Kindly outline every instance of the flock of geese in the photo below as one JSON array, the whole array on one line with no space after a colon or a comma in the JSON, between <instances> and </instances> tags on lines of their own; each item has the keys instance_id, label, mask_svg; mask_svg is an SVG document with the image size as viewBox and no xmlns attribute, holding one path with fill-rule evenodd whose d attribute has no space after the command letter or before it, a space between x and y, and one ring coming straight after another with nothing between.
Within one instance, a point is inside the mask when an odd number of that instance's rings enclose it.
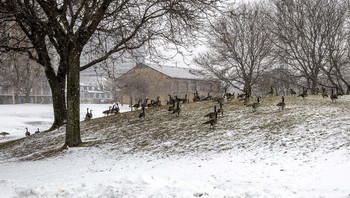
<instances>
[{"instance_id":1,"label":"flock of geese","mask_svg":"<svg viewBox=\"0 0 350 198\"><path fill-rule=\"evenodd\" d=\"M213 100L217 102L221 106L217 109L216 104L214 107L214 111L206 114L205 113L204 117L210 118L202 124L208 124L213 130L218 121L219 115L223 116L224 112L223 103L226 100L231 100L235 98L235 94L225 93L223 97L211 97L208 92L208 96L202 99L199 98L198 92L194 93L193 102L209 100ZM181 111L180 107L180 103L186 103L190 101L187 98L187 93L184 98L179 98L176 96L172 97L169 93L169 99L166 104L169 105L168 111L173 114L179 116ZM262 97L258 96L255 101L257 102L249 103L251 96L246 93L238 94L236 98L240 101L243 101L244 106L252 108L252 112L256 112L256 111L261 105L260 98ZM159 96L156 101L151 100L151 104L147 104L148 99L143 103L139 102L133 106L135 109L142 108L142 112L138 115L140 119L144 119L146 115L145 112L145 107L153 107L160 106ZM329 97L325 88L322 88L322 92L318 92L317 94L321 94L324 99L328 97L334 102L342 95L337 89L337 93L332 89ZM290 95L300 97L304 100L307 98L308 94L307 90L303 90L298 96L293 89L290 89ZM285 97L281 95L281 101L276 104L280 111L284 111L285 105L286 107ZM267 93L267 95L274 96L274 91L271 86L271 91Z\"/></svg>"},{"instance_id":2,"label":"flock of geese","mask_svg":"<svg viewBox=\"0 0 350 198\"><path fill-rule=\"evenodd\" d=\"M235 93L225 93L223 97L218 97L214 98L208 93L207 97L201 99L198 94L198 92L194 93L193 102L202 101L212 100L217 101L220 107L217 109L216 104L214 107L214 111L206 114L203 116L209 118L207 122L202 123L210 125L210 128L214 128L217 123L219 114L222 117L224 113L223 104L224 100L231 100L235 98ZM179 116L181 112L180 103L188 103L189 101L186 93L185 98L180 98L176 96L172 97L169 93L169 99L166 104L169 105L168 112ZM158 96L156 100L152 100L148 104L148 97L143 104L140 99L137 104L133 105L133 108L137 110L140 106L142 110L138 116L141 121L146 118L145 108L157 107L161 106L160 97ZM238 94L236 98L240 101L243 101L243 104L248 107L251 107L254 113L261 105L260 101L261 97L259 95L256 99L256 102L248 104L251 97L247 92L242 94ZM334 92L333 88L330 95L328 95L326 89L322 87L322 93L317 90L317 94L321 95L323 99L330 97L332 102L336 102L339 97L344 95L337 90ZM120 109L118 103L110 106L108 110L102 111L105 116L113 115L120 113ZM283 111L286 105L284 96L281 96L281 102L276 104L280 111ZM87 108L87 112L85 116L85 120L90 120L93 116L92 111ZM303 90L303 92L297 96L305 100L308 95L307 90ZM27 137L31 136L31 134L26 126L25 136ZM274 96L274 91L271 86L271 90L266 95ZM290 96L296 96L296 92L292 89L290 89ZM7 132L1 132L0 135L4 137L10 134ZM39 127L35 133L40 133Z\"/></svg>"}]
</instances>

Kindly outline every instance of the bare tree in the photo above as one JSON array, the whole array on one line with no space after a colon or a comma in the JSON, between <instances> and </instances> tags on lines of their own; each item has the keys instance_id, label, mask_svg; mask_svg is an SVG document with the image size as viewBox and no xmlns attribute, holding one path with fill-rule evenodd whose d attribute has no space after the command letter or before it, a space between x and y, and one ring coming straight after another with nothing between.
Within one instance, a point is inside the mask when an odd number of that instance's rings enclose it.
<instances>
[{"instance_id":1,"label":"bare tree","mask_svg":"<svg viewBox=\"0 0 350 198\"><path fill-rule=\"evenodd\" d=\"M257 83L260 76L263 71L271 66L273 59L271 59L272 46L269 39L270 35L269 31L266 30L265 15L261 6L257 4L253 5L247 4L243 4L224 13L219 18L211 24L206 33L209 50L196 57L196 62L215 76L236 88L242 90L251 91L252 87Z\"/></svg>"},{"instance_id":2,"label":"bare tree","mask_svg":"<svg viewBox=\"0 0 350 198\"><path fill-rule=\"evenodd\" d=\"M4 45L0 48L7 50L27 51L28 56L43 66L52 91L55 114L56 127L62 124L65 117L65 82L67 76L67 121L65 146L77 146L81 144L79 116L79 81L80 77L79 72L105 60L113 54L125 50L138 48L146 43L161 39L166 42L172 42L176 44L183 42L182 37L196 29L203 14L219 0L179 0L175 1L161 0L122 0L66 1L44 0L29 0L24 2L20 0L3 0L0 4L1 23L7 23L11 21L19 27L24 36L23 38L14 38L10 45ZM50 56L50 47L59 58L57 71L53 67ZM81 62L82 54L96 52L96 58L88 62ZM99 45L108 46L107 50L103 51ZM23 47L21 41L29 43L28 47ZM28 48L34 49L36 53L31 53ZM58 116L58 112L63 113Z\"/></svg>"},{"instance_id":3,"label":"bare tree","mask_svg":"<svg viewBox=\"0 0 350 198\"><path fill-rule=\"evenodd\" d=\"M271 40L277 48L277 54L281 62L288 65L305 78L306 85L305 86L312 89L312 93L316 92L320 75L322 70L325 71L329 55L330 46L335 44L335 33L339 27L338 26L344 11L339 3L341 1L321 0L309 0L311 1L299 0L288 1L280 0L275 0L273 6L272 14L270 18L271 30L273 33L275 39Z\"/></svg>"},{"instance_id":4,"label":"bare tree","mask_svg":"<svg viewBox=\"0 0 350 198\"><path fill-rule=\"evenodd\" d=\"M19 103L19 94L21 93L25 95L25 102L30 102L30 95L33 90L34 86L37 84L42 71L41 67L36 63L32 61L26 56L13 52L2 56L2 64L0 65L2 73L1 72L2 80L1 86L12 87L13 91L13 104Z\"/></svg>"},{"instance_id":5,"label":"bare tree","mask_svg":"<svg viewBox=\"0 0 350 198\"><path fill-rule=\"evenodd\" d=\"M349 44L349 29L347 29L346 18L349 13L346 6L346 1L337 1L337 4L331 4L332 10L331 15L328 16L329 20L326 22L330 23L329 26L331 27L328 32L328 36L326 40L325 45L327 51L326 60L326 64L321 68L323 72L327 77L332 86L338 88L343 94L344 92L342 85L343 83L347 89L347 94L350 94L350 79L346 79L346 74L344 73L347 67L349 67L350 61L349 63L348 54L350 53Z\"/></svg>"}]
</instances>

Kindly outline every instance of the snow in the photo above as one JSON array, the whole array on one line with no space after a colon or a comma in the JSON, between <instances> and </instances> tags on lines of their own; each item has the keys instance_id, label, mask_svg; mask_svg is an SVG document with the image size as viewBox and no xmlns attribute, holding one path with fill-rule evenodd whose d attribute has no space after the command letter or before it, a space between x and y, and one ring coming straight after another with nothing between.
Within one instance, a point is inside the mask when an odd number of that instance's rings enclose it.
<instances>
[{"instance_id":1,"label":"snow","mask_svg":"<svg viewBox=\"0 0 350 198\"><path fill-rule=\"evenodd\" d=\"M349 96L345 96L335 104L316 97L311 98L319 103L290 98L286 98L286 112L279 112L274 104L280 99L263 98L261 108L254 113L249 109L236 102L231 105L225 104L225 116L220 120L231 121L220 124L215 130L210 130L208 126L204 126L192 137L190 132L193 122L187 121L175 126L172 121L178 121L181 117L195 116L190 109L192 104L182 106L182 111L179 118L169 115L164 111L146 111L149 116L143 121L132 119L128 121L123 120L103 129L90 128L82 135L85 141L102 138L111 129L127 130L133 125L139 129L136 134L123 135L120 140L97 146L70 148L50 157L34 160L7 155L10 150L2 149L0 156L0 197L120 197L124 198L165 197L298 197L331 197L350 198L350 125ZM50 121L49 106L43 105L1 105L1 118L8 121L0 123L1 127L21 126L28 121ZM162 127L167 125L182 128L173 137L170 133L160 143L158 139L151 139L150 130L161 130L153 125L151 116L163 115L160 119ZM90 105L96 114L103 110L108 109L108 105L101 107ZM33 119L20 119L19 112L29 108L25 117ZM149 142L143 149L138 149L139 142ZM83 122L82 127L93 127L91 122ZM213 102L204 102L209 105L204 110L212 109ZM149 129L140 128L140 124L154 127ZM166 122L162 120L166 115L173 119ZM35 138L29 139L24 143L30 144ZM6 112L13 112L5 114L2 107L6 107ZM120 117L109 117L109 119L121 119ZM203 121L196 121L200 127ZM275 120L270 120L266 117L274 117ZM8 135L4 140L11 140ZM58 132L51 136L59 136ZM101 120L107 124L108 120ZM131 148L137 151L130 152Z\"/></svg>"},{"instance_id":2,"label":"snow","mask_svg":"<svg viewBox=\"0 0 350 198\"><path fill-rule=\"evenodd\" d=\"M37 130L38 127L40 131L49 129L53 122L54 117L52 104L13 104L9 105L0 105L0 132L8 132L11 134L5 137L9 139L4 139L0 138L0 143L4 141L8 141L10 139L17 139L25 136L25 127L27 127L30 132L33 133ZM102 117L104 116L102 112L108 109L113 104L80 104L80 120L84 120L86 112L86 108L93 109L93 118ZM125 112L130 111L130 107L127 105L119 105L121 112Z\"/></svg>"},{"instance_id":3,"label":"snow","mask_svg":"<svg viewBox=\"0 0 350 198\"><path fill-rule=\"evenodd\" d=\"M142 64L138 67L149 67L172 78L187 79L203 80L208 78L210 76L209 75L202 72L202 71L191 68L179 67L168 66L164 66L152 64L147 65L143 64Z\"/></svg>"}]
</instances>

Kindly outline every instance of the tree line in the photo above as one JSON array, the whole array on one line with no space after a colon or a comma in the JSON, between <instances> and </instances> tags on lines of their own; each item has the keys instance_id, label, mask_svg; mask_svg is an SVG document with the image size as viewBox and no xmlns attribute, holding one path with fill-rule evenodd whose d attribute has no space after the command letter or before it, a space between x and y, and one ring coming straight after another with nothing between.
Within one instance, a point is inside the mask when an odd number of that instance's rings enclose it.
<instances>
[{"instance_id":1,"label":"tree line","mask_svg":"<svg viewBox=\"0 0 350 198\"><path fill-rule=\"evenodd\" d=\"M235 5L222 12L220 16L210 21L209 25L205 32L207 51L198 55L195 60L200 65L208 71L225 82L227 86L232 86L243 91L254 90L267 93L271 86L275 87L276 91L285 92L290 88L309 89L315 94L319 87L336 88L343 93L350 94L350 67L349 60L350 56L349 1L345 0L273 0L247 4Z\"/></svg>"}]
</instances>

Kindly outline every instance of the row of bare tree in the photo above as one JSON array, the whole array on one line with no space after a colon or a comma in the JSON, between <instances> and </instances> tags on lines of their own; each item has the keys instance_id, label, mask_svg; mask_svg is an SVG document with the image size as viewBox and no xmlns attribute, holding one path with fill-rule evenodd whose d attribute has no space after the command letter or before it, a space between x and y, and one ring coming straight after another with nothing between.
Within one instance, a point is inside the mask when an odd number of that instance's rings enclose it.
<instances>
[{"instance_id":1,"label":"row of bare tree","mask_svg":"<svg viewBox=\"0 0 350 198\"><path fill-rule=\"evenodd\" d=\"M283 93L290 88L309 88L314 94L319 86L330 88L337 88L344 93L350 94L350 30L349 26L350 14L349 0L271 0L260 3L235 5L224 12L217 18L213 20L205 31L207 39L208 50L204 53L199 54L196 58L197 63L227 84L241 90L254 90L258 92L269 90L271 85Z\"/></svg>"}]
</instances>

